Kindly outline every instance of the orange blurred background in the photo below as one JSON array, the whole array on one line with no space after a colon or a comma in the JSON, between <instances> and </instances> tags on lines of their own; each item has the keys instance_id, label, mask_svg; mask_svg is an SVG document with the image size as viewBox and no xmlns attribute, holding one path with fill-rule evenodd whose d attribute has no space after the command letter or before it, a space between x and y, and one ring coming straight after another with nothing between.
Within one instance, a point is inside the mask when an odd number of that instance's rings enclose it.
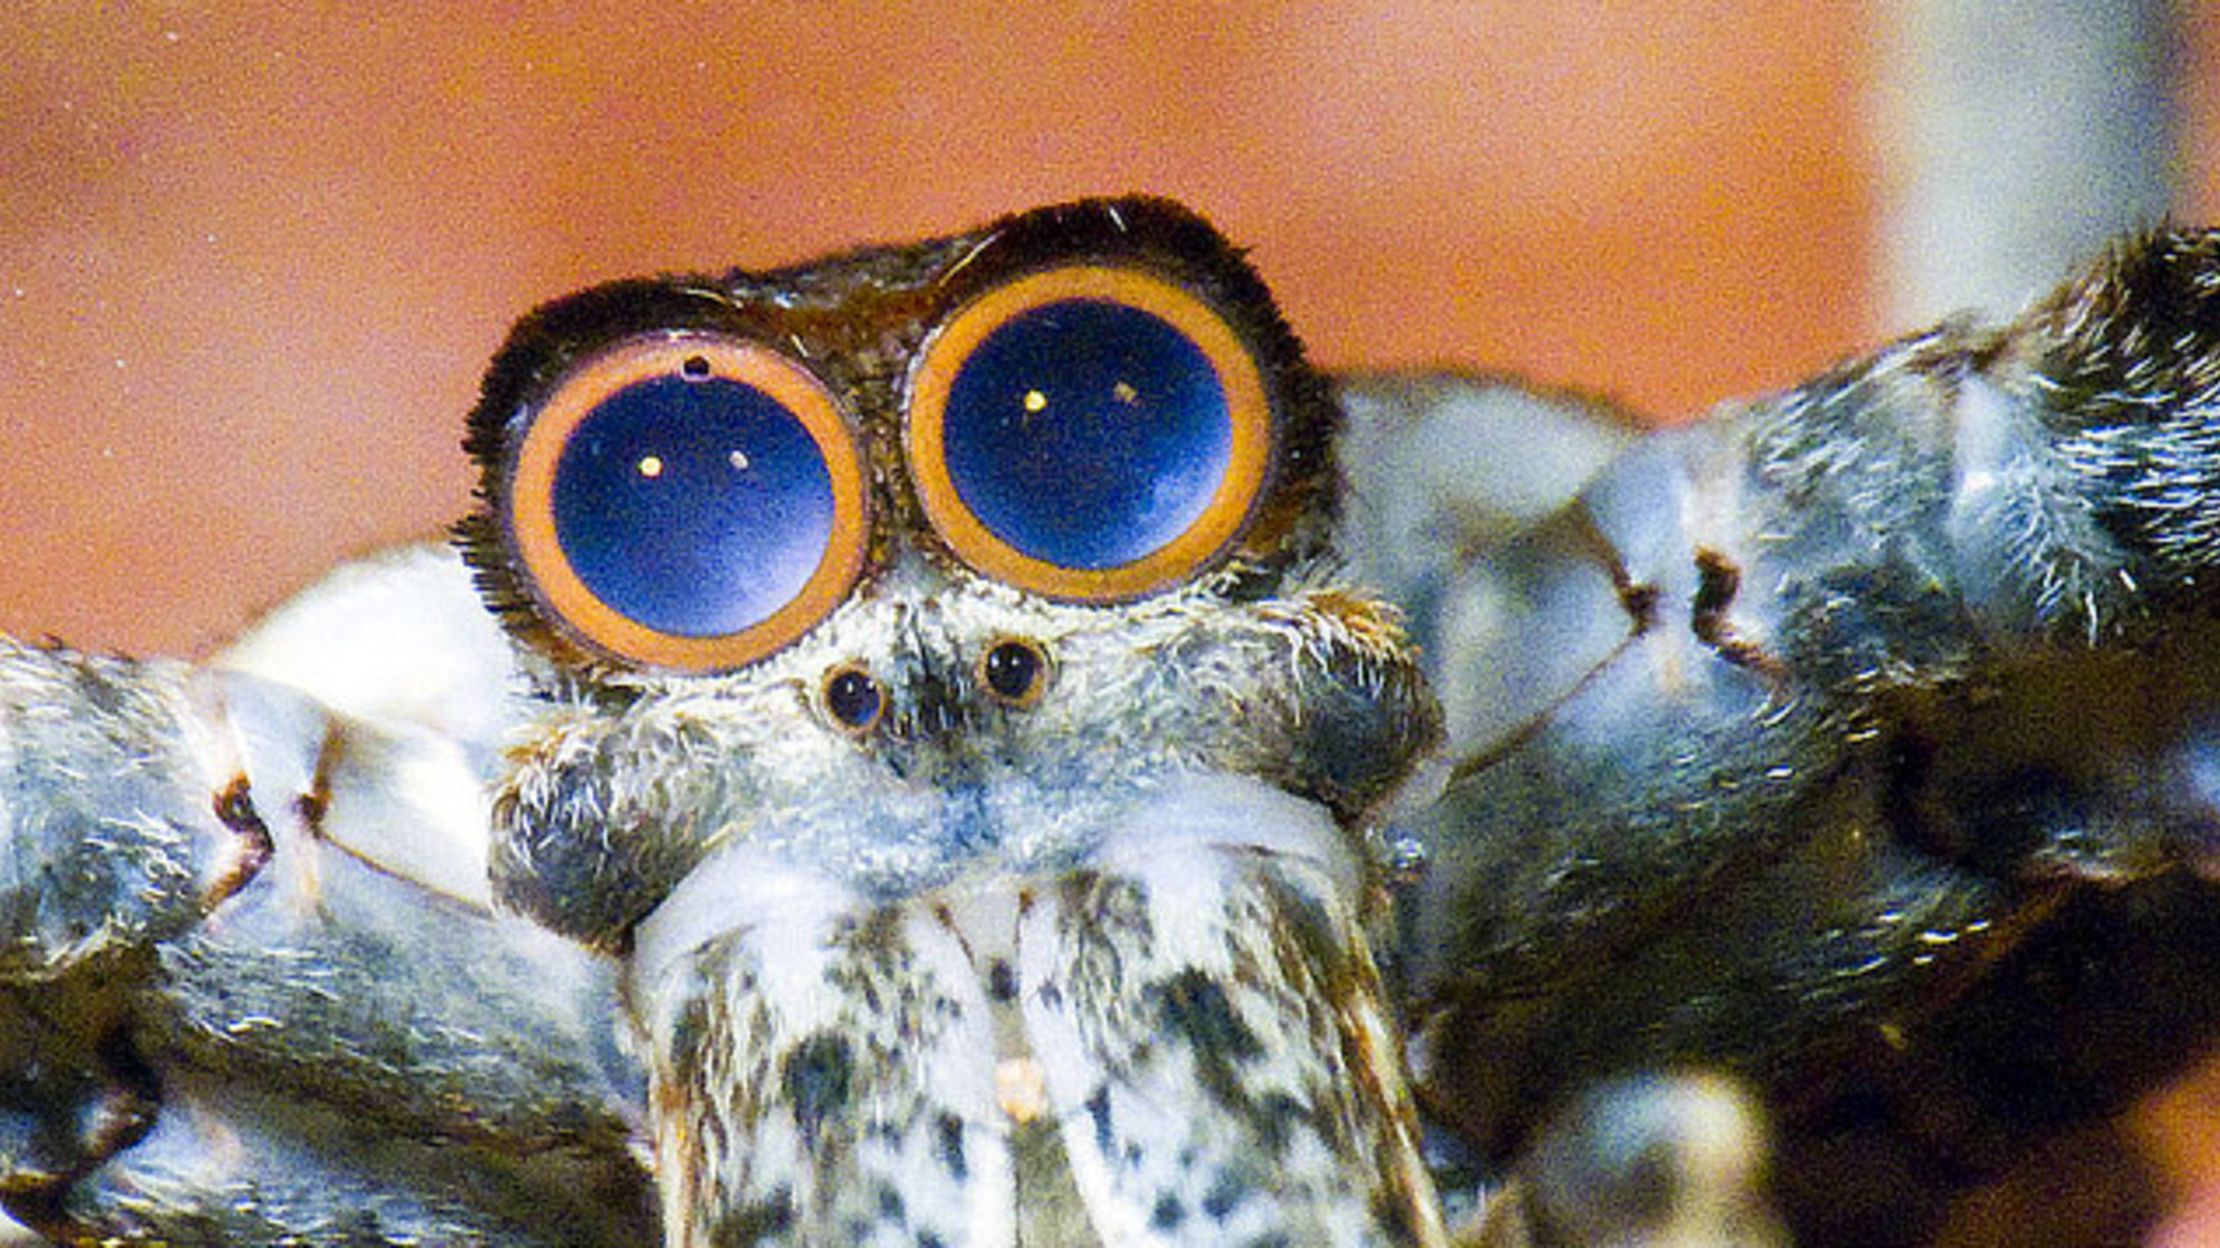
<instances>
[{"instance_id":1,"label":"orange blurred background","mask_svg":"<svg viewBox=\"0 0 2220 1248\"><path fill-rule=\"evenodd\" d=\"M794 261L842 245L928 236L1069 195L1145 189L1189 201L1246 244L1319 359L1332 366L1460 361L1603 389L1662 414L1789 381L1880 332L1868 310L1870 164L1860 132L1860 31L1783 16L1792 6L1643 3L1587 5L1577 19L1521 3L1315 6L756 5L476 6L409 3L382 17L334 19L275 5L42 5L0 20L0 420L6 420L0 631L60 634L80 644L199 653L335 557L429 530L466 507L467 477L454 444L482 365L511 320L538 300L594 280L646 271Z\"/></svg>"},{"instance_id":2,"label":"orange blurred background","mask_svg":"<svg viewBox=\"0 0 2220 1248\"><path fill-rule=\"evenodd\" d=\"M1874 9L1687 1L1323 5L685 4L457 6L418 0L351 17L342 6L25 3L0 20L0 630L102 648L201 654L337 558L433 530L466 508L469 477L455 444L482 365L512 319L540 299L603 278L654 270L787 263L841 245L940 234L1022 206L1088 193L1148 190L1189 201L1246 244L1317 358L1329 366L1460 363L1603 391L1664 418L1791 382L1896 330L1876 313L1876 215L1892 138L1873 127ZM2187 4L2182 217L2220 220L2220 16Z\"/></svg>"},{"instance_id":3,"label":"orange blurred background","mask_svg":"<svg viewBox=\"0 0 2220 1248\"><path fill-rule=\"evenodd\" d=\"M598 279L650 270L787 262L847 244L931 235L1062 196L1144 189L1188 200L1246 244L1319 359L1330 366L1460 362L1600 390L1667 418L1790 381L1893 330L1873 313L1875 182L1888 139L1869 130L1873 31L1796 6L1678 2L1280 5L444 5L419 1L358 18L324 6L51 3L9 6L0 27L0 391L0 629L96 646L200 654L336 557L432 530L467 506L467 477L454 443L481 366L511 319L540 299ZM2220 215L2220 53L2203 37L2192 202Z\"/></svg>"}]
</instances>

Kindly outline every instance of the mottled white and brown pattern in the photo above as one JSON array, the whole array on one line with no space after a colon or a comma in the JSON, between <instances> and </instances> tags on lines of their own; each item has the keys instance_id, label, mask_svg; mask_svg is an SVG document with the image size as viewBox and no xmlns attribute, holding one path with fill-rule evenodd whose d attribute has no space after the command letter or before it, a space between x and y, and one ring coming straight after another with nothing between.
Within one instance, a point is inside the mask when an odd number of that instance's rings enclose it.
<instances>
[{"instance_id":1,"label":"mottled white and brown pattern","mask_svg":"<svg viewBox=\"0 0 2220 1248\"><path fill-rule=\"evenodd\" d=\"M1417 1243L1438 1239L1397 1044L1352 904L1359 877L1338 832L1319 810L1249 782L1213 780L1174 785L1108 831L1098 865L1033 881L967 880L909 902L874 907L823 879L799 876L744 850L705 864L642 931L631 987L649 1041L662 1156L695 1158L666 1190L666 1216L685 1243L760 1236L804 1242L987 1244L1292 1242Z\"/></svg>"}]
</instances>

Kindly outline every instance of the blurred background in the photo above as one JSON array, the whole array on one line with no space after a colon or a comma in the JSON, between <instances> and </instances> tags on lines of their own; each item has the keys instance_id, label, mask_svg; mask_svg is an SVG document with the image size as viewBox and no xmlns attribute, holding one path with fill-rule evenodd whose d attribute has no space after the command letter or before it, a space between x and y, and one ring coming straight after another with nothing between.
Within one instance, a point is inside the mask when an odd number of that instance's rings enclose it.
<instances>
[{"instance_id":1,"label":"blurred background","mask_svg":"<svg viewBox=\"0 0 2220 1248\"><path fill-rule=\"evenodd\" d=\"M1663 420L1795 381L1835 359L1962 306L2011 310L2112 233L2163 217L2220 222L2220 5L1939 0L1797 7L1750 0L1283 4L382 4L51 3L23 0L0 20L0 631L140 652L203 653L337 558L433 531L466 508L469 477L455 443L482 365L512 319L540 299L604 278L650 271L786 263L841 246L938 234L1020 207L1082 194L1145 190L1185 199L1246 245L1316 357L1330 367L1445 364L1501 370L1608 394ZM2213 1168L2220 1079L2170 1090L2122 1132L2171 1193Z\"/></svg>"}]
</instances>

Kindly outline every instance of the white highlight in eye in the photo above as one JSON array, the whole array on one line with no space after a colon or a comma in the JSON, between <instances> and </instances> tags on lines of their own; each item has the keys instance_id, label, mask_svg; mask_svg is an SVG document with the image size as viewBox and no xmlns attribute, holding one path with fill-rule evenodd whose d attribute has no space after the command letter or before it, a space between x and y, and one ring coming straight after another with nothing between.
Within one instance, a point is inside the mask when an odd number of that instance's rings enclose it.
<instances>
[{"instance_id":1,"label":"white highlight in eye","mask_svg":"<svg viewBox=\"0 0 2220 1248\"><path fill-rule=\"evenodd\" d=\"M1036 414L1044 410L1048 404L1047 396L1043 392L1036 389L1027 390L1022 399L1023 410L1028 414Z\"/></svg>"},{"instance_id":2,"label":"white highlight in eye","mask_svg":"<svg viewBox=\"0 0 2220 1248\"><path fill-rule=\"evenodd\" d=\"M636 469L640 476L651 480L660 477L664 470L664 462L658 455L650 454L642 457L636 464Z\"/></svg>"},{"instance_id":3,"label":"white highlight in eye","mask_svg":"<svg viewBox=\"0 0 2220 1248\"><path fill-rule=\"evenodd\" d=\"M748 471L751 466L751 462L743 450L735 448L728 453L727 460L733 469L743 472Z\"/></svg>"}]
</instances>

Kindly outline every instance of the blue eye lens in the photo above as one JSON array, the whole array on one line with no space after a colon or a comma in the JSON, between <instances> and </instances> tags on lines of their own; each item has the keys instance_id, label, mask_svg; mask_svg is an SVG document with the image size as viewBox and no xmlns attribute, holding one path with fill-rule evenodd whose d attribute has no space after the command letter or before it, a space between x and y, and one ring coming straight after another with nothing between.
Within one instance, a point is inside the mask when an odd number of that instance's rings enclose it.
<instances>
[{"instance_id":1,"label":"blue eye lens","mask_svg":"<svg viewBox=\"0 0 2220 1248\"><path fill-rule=\"evenodd\" d=\"M955 310L926 341L907 382L904 449L920 505L950 551L985 576L1069 602L1113 602L1160 592L1217 565L1234 549L1270 488L1278 439L1274 401L1249 343L1222 311L1192 290L1139 268L1085 264L1039 271L991 288Z\"/></svg>"},{"instance_id":2,"label":"blue eye lens","mask_svg":"<svg viewBox=\"0 0 2220 1248\"><path fill-rule=\"evenodd\" d=\"M835 400L810 372L784 356L746 340L705 334L641 337L580 360L539 404L513 452L506 503L516 560L546 619L574 641L619 661L687 671L728 670L753 662L791 642L839 606L859 575L869 546L868 500L861 457Z\"/></svg>"},{"instance_id":3,"label":"blue eye lens","mask_svg":"<svg viewBox=\"0 0 2220 1248\"><path fill-rule=\"evenodd\" d=\"M723 378L664 377L638 382L608 397L573 430L556 467L553 501L556 535L576 574L597 597L621 614L665 634L697 638L736 633L765 621L800 594L828 549L835 527L832 482L822 452L800 420L762 390Z\"/></svg>"},{"instance_id":4,"label":"blue eye lens","mask_svg":"<svg viewBox=\"0 0 2220 1248\"><path fill-rule=\"evenodd\" d=\"M1065 299L1030 308L1008 319L983 338L962 363L948 389L941 438L948 475L964 505L989 532L1024 555L1062 568L1097 570L1127 565L1169 545L1189 530L1210 506L1231 465L1234 433L1226 395L1213 362L1186 334L1148 311L1101 299Z\"/></svg>"}]
</instances>

